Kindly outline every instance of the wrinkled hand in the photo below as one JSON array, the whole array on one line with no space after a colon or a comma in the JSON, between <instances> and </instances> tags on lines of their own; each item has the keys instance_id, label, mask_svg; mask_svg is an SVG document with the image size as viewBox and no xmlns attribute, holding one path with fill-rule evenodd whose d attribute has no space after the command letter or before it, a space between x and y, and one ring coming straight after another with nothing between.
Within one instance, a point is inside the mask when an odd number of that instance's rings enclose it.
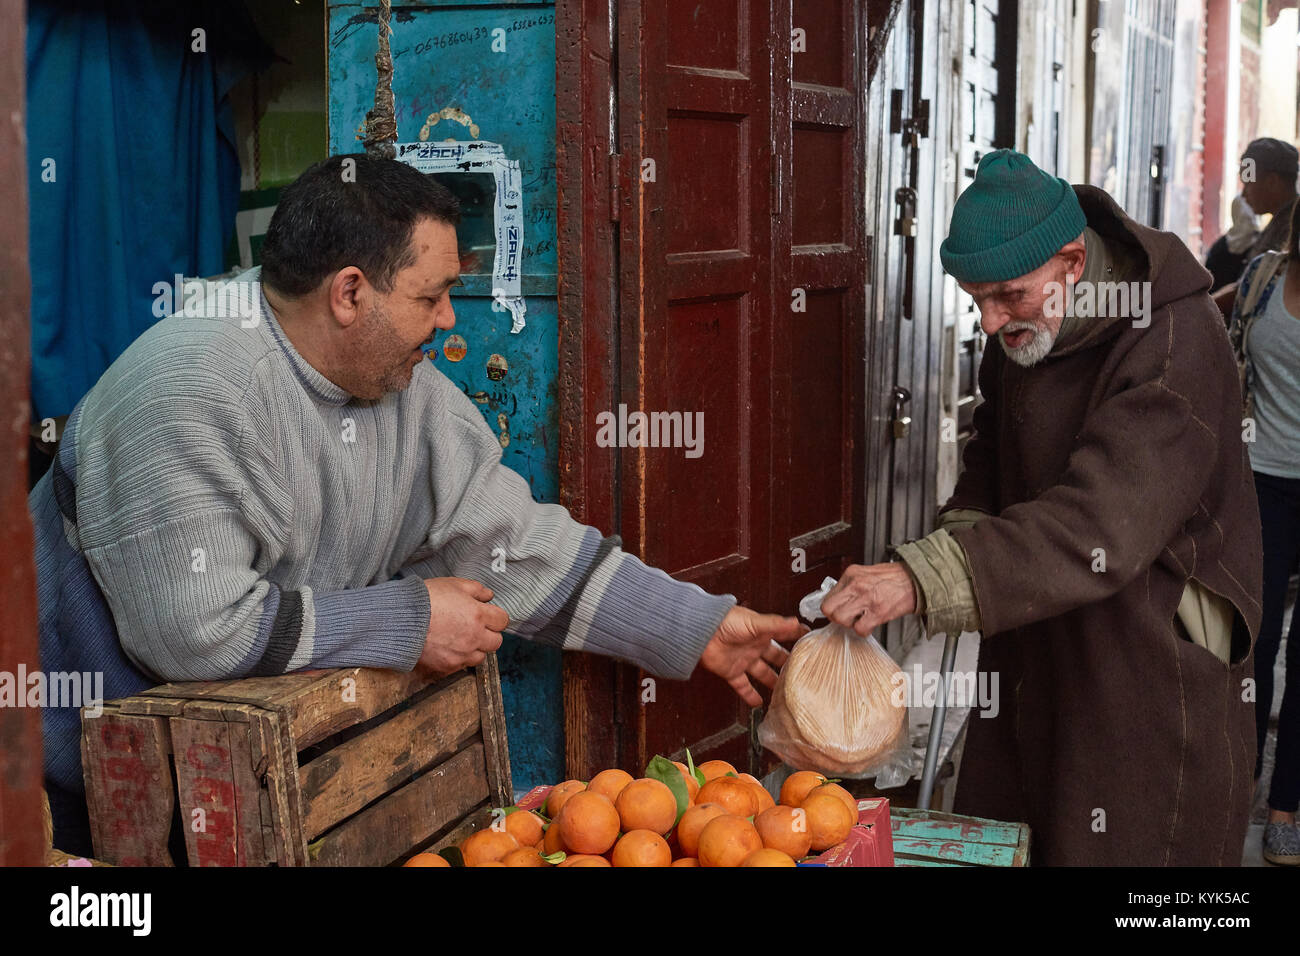
<instances>
[{"instance_id":1,"label":"wrinkled hand","mask_svg":"<svg viewBox=\"0 0 1300 956\"><path fill-rule=\"evenodd\" d=\"M852 630L865 637L885 623L915 611L917 606L917 597L912 577L903 565L895 562L868 566L854 565L848 568L822 602L821 610L830 621Z\"/></svg>"},{"instance_id":2,"label":"wrinkled hand","mask_svg":"<svg viewBox=\"0 0 1300 956\"><path fill-rule=\"evenodd\" d=\"M450 577L424 579L430 601L430 618L423 651L416 665L416 671L440 677L466 667L482 665L488 654L497 650L502 644L501 632L509 625L508 613L498 606L490 603L494 596L492 590L479 582L463 578Z\"/></svg>"},{"instance_id":3,"label":"wrinkled hand","mask_svg":"<svg viewBox=\"0 0 1300 956\"><path fill-rule=\"evenodd\" d=\"M732 607L705 648L700 660L702 667L723 678L750 707L761 707L763 702L751 680L755 680L769 688L775 687L776 674L790 654L776 642L791 642L809 630L794 618L759 613L738 605Z\"/></svg>"}]
</instances>

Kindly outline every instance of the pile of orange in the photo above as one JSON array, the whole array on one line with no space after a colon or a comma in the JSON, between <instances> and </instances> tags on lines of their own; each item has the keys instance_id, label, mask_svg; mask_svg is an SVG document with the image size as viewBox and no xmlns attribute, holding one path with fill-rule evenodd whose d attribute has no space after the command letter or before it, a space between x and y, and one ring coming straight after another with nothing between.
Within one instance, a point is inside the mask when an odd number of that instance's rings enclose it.
<instances>
[{"instance_id":1,"label":"pile of orange","mask_svg":"<svg viewBox=\"0 0 1300 956\"><path fill-rule=\"evenodd\" d=\"M814 771L798 771L783 782L778 803L754 776L739 773L726 761L711 760L697 766L656 758L641 779L617 769L603 770L588 782L568 780L552 788L540 812L513 808L495 815L492 825L471 835L458 847L465 866L731 867L742 866L788 866L843 842L858 819L856 799L843 788ZM435 853L420 853L405 866L446 866L448 861ZM671 776L670 766L680 772L680 785Z\"/></svg>"}]
</instances>

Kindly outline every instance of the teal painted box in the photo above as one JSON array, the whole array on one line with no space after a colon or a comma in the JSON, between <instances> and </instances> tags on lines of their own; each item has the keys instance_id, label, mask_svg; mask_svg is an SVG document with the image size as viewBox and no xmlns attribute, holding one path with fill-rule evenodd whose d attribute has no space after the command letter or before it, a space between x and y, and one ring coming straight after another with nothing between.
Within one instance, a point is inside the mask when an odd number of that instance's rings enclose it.
<instances>
[{"instance_id":1,"label":"teal painted box","mask_svg":"<svg viewBox=\"0 0 1300 956\"><path fill-rule=\"evenodd\" d=\"M1002 822L990 819L909 808L892 809L891 820L895 866L969 866L1024 867L1029 865L1030 829L1026 824Z\"/></svg>"}]
</instances>

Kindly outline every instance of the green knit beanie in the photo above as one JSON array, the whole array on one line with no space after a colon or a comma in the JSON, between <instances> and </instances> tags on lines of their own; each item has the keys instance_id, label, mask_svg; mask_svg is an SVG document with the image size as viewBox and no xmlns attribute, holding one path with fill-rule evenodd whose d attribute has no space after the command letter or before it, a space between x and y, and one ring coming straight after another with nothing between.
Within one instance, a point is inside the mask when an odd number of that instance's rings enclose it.
<instances>
[{"instance_id":1,"label":"green knit beanie","mask_svg":"<svg viewBox=\"0 0 1300 956\"><path fill-rule=\"evenodd\" d=\"M1013 279L1035 270L1083 232L1087 222L1072 185L1039 169L1027 156L1014 150L1000 149L982 156L974 182L961 193L954 205L949 234L940 247L941 260L946 271L962 282L997 282Z\"/></svg>"}]
</instances>

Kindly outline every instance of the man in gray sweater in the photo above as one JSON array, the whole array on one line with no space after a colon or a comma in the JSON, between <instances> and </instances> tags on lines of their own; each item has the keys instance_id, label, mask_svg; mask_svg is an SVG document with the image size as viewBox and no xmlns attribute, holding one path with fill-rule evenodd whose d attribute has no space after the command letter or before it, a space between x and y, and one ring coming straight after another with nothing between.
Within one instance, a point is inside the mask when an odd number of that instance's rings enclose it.
<instances>
[{"instance_id":1,"label":"man in gray sweater","mask_svg":"<svg viewBox=\"0 0 1300 956\"><path fill-rule=\"evenodd\" d=\"M106 698L133 693L158 682L280 674L304 668L367 666L443 674L480 663L500 646L502 630L556 646L619 658L664 678L687 679L698 664L723 678L752 706L762 703L754 684L771 685L787 654L778 644L802 633L797 620L754 612L648 567L558 505L536 503L525 480L501 463L501 445L472 402L424 357L421 346L455 323L449 289L458 283L457 202L445 188L402 163L351 156L326 159L285 189L266 236L262 265L154 325L116 361L70 415L55 464L30 495L37 537L42 667L47 671L103 672ZM60 848L86 853L77 711L51 706L44 711L46 775Z\"/></svg>"}]
</instances>

